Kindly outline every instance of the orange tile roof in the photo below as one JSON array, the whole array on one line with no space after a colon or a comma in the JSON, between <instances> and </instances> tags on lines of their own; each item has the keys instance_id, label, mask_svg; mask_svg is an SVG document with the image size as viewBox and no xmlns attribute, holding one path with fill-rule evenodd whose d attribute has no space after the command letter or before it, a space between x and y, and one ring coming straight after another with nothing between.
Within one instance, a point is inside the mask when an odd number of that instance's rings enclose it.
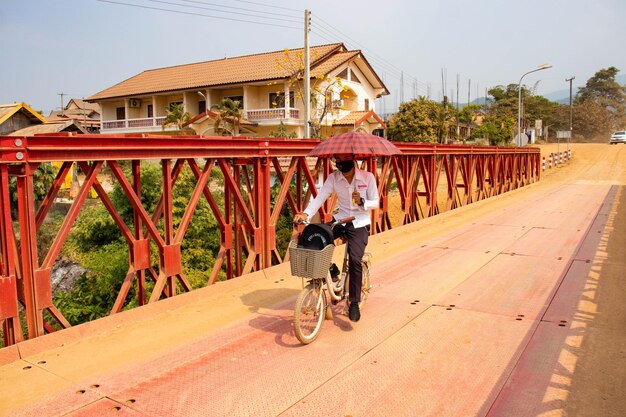
<instances>
[{"instance_id":1,"label":"orange tile roof","mask_svg":"<svg viewBox=\"0 0 626 417\"><path fill-rule=\"evenodd\" d=\"M155 93L196 88L245 83L285 78L293 75L291 71L277 64L284 62L285 50L209 61L149 70L143 72L89 97L88 101ZM325 60L330 54L346 51L345 46L341 43L311 47L311 66L314 68ZM288 50L289 62L298 62L303 49Z\"/></svg>"},{"instance_id":2,"label":"orange tile roof","mask_svg":"<svg viewBox=\"0 0 626 417\"><path fill-rule=\"evenodd\" d=\"M342 118L334 121L332 125L352 125L355 123L368 113L368 111L352 111Z\"/></svg>"},{"instance_id":3,"label":"orange tile roof","mask_svg":"<svg viewBox=\"0 0 626 417\"><path fill-rule=\"evenodd\" d=\"M72 120L69 121L53 122L36 125L29 126L10 133L6 136L32 136L38 134L56 133L64 131L76 131L82 133L87 133L87 131L81 128L79 124Z\"/></svg>"},{"instance_id":4,"label":"orange tile roof","mask_svg":"<svg viewBox=\"0 0 626 417\"><path fill-rule=\"evenodd\" d=\"M382 128L386 128L384 121L372 110L368 111L352 111L342 118L333 122L333 125L338 126L352 125L359 126L370 119L373 119L380 124L381 124Z\"/></svg>"},{"instance_id":5,"label":"orange tile roof","mask_svg":"<svg viewBox=\"0 0 626 417\"><path fill-rule=\"evenodd\" d=\"M183 126L187 126L194 123L204 121L207 117L211 119L216 119L219 117L219 113L209 110L208 111L202 112L197 115L186 122ZM257 126L258 124L250 121L242 117L239 119L238 124L241 125ZM226 119L232 120L232 118L228 117Z\"/></svg>"},{"instance_id":6,"label":"orange tile roof","mask_svg":"<svg viewBox=\"0 0 626 417\"><path fill-rule=\"evenodd\" d=\"M341 65L351 60L360 54L360 51L347 51L335 54L311 68L311 75L314 76L320 74L325 75L337 68Z\"/></svg>"},{"instance_id":7,"label":"orange tile roof","mask_svg":"<svg viewBox=\"0 0 626 417\"><path fill-rule=\"evenodd\" d=\"M45 123L45 118L25 103L21 103L5 104L0 105L0 124L4 123L7 120L16 113L22 111L31 121L41 123Z\"/></svg>"}]
</instances>

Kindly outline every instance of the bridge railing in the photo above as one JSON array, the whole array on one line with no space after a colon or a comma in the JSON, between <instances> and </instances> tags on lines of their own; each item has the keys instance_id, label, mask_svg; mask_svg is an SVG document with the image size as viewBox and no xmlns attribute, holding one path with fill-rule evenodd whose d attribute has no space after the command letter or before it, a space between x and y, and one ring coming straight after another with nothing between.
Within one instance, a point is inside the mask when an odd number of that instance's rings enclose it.
<instances>
[{"instance_id":1,"label":"bridge railing","mask_svg":"<svg viewBox=\"0 0 626 417\"><path fill-rule=\"evenodd\" d=\"M305 157L319 140L268 138L139 135L80 135L58 134L27 137L0 137L0 319L5 346L24 340L18 305L22 305L29 339L71 325L52 301L51 271L89 195L95 194L116 224L128 246L129 264L127 273L119 289L111 314L121 311L128 302L129 291L134 287L138 306L192 290L181 259L182 244L199 202L204 199L210 208L209 215L219 228L219 247L206 285L214 284L220 275L229 279L287 261L286 243L276 237L279 218L303 211L320 182L334 170L329 159ZM380 197L380 207L372 212L372 233L378 233L512 190L539 180L541 169L539 149L531 148L396 143L404 154L392 157L366 158L360 166L376 175ZM72 166L78 166L84 176L52 244L39 255L38 235ZM152 212L142 205L141 165L158 161L161 173L160 198ZM191 170L196 183L186 201L182 218L175 222L173 216L173 192L182 169ZM34 175L41 163L61 162L54 181L42 202L35 202ZM132 207L132 221L127 223L103 187L99 176L105 166L110 179L121 189ZM318 212L322 220L330 220L336 199L330 198ZM210 181L210 174L217 171L223 176L223 184ZM14 180L17 185L13 202L10 184ZM130 168L130 175L125 174L122 164ZM155 249L159 262L153 262Z\"/></svg>"}]
</instances>

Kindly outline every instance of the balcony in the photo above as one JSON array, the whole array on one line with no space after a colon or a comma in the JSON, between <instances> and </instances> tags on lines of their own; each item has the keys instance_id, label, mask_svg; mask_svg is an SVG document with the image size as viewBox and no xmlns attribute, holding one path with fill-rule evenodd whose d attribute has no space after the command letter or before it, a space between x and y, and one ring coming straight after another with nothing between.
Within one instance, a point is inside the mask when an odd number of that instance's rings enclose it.
<instances>
[{"instance_id":1,"label":"balcony","mask_svg":"<svg viewBox=\"0 0 626 417\"><path fill-rule=\"evenodd\" d=\"M162 125L165 119L165 115L160 117L114 120L102 120L101 133L128 133L142 131L140 132L158 131L162 130Z\"/></svg>"},{"instance_id":2,"label":"balcony","mask_svg":"<svg viewBox=\"0 0 626 417\"><path fill-rule=\"evenodd\" d=\"M162 125L166 116L158 116L160 117L127 119L119 120L102 120L101 133L107 133L111 134L120 133L133 133L140 132L145 133L162 131ZM248 110L245 114L244 118L248 121L262 125L278 125L281 120L287 124L300 124L300 110L296 108L270 108L268 109L260 109ZM175 130L175 126L164 130Z\"/></svg>"},{"instance_id":3,"label":"balcony","mask_svg":"<svg viewBox=\"0 0 626 417\"><path fill-rule=\"evenodd\" d=\"M278 124L279 120L292 119L300 119L300 110L296 108L271 108L267 109L263 109L247 110L245 118L250 121L265 124Z\"/></svg>"}]
</instances>

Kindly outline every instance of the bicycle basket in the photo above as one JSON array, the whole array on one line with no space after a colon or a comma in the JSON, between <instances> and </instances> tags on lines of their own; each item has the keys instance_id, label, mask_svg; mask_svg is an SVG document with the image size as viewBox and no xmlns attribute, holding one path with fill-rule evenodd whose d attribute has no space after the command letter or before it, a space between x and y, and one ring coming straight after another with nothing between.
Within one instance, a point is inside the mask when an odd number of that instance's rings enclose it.
<instances>
[{"instance_id":1,"label":"bicycle basket","mask_svg":"<svg viewBox=\"0 0 626 417\"><path fill-rule=\"evenodd\" d=\"M328 272L332 259L335 246L330 244L321 250L316 250L299 248L296 241L290 241L289 246L289 251L291 271L292 275L311 279L324 278Z\"/></svg>"}]
</instances>

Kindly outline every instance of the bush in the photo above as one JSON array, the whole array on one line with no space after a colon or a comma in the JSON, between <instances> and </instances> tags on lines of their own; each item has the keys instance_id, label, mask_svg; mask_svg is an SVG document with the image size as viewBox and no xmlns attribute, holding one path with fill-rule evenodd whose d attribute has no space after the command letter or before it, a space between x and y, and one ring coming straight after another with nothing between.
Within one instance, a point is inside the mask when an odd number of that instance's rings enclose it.
<instances>
[{"instance_id":1,"label":"bush","mask_svg":"<svg viewBox=\"0 0 626 417\"><path fill-rule=\"evenodd\" d=\"M114 303L128 268L128 255L127 246L121 242L116 242L98 247L94 247L91 251L79 254L78 259L79 263L90 271L78 280L71 291L58 293L54 298L54 303L70 323L74 325L93 320L108 315ZM128 297L133 296L132 291Z\"/></svg>"}]
</instances>

